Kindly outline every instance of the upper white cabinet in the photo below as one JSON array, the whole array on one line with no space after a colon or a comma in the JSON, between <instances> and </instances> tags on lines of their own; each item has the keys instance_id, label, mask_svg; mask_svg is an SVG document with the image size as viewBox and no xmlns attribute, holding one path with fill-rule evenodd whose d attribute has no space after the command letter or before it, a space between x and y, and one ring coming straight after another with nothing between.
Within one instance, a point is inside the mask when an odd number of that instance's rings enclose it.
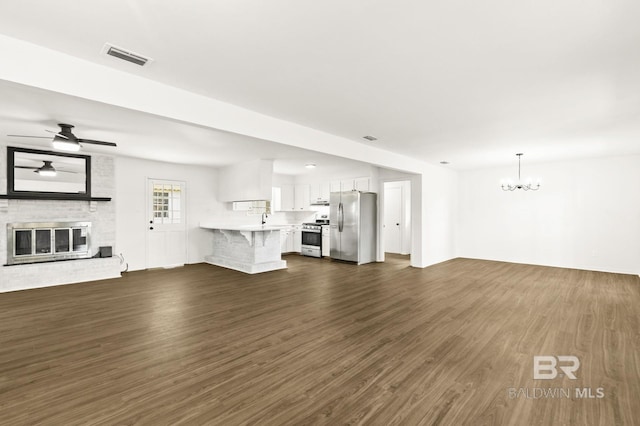
<instances>
[{"instance_id":1,"label":"upper white cabinet","mask_svg":"<svg viewBox=\"0 0 640 426\"><path fill-rule=\"evenodd\" d=\"M292 185L286 184L273 189L274 199L276 198L276 194L279 194L279 205L274 200L274 211L302 211L309 210L309 192L310 188L309 185Z\"/></svg>"},{"instance_id":2,"label":"upper white cabinet","mask_svg":"<svg viewBox=\"0 0 640 426\"><path fill-rule=\"evenodd\" d=\"M362 177L364 178L360 178L354 179L354 189L358 191L368 192L370 189L370 179L367 177Z\"/></svg>"},{"instance_id":3,"label":"upper white cabinet","mask_svg":"<svg viewBox=\"0 0 640 426\"><path fill-rule=\"evenodd\" d=\"M272 211L305 211L318 210L313 206L324 205L328 205L331 192L351 191L355 190L365 192L369 192L371 189L369 176L360 178L329 181L307 184L284 184L273 188L273 192L271 206Z\"/></svg>"},{"instance_id":4,"label":"upper white cabinet","mask_svg":"<svg viewBox=\"0 0 640 426\"><path fill-rule=\"evenodd\" d=\"M330 184L330 192L350 191L354 190L366 192L370 191L370 177L361 177L363 178L347 179L336 181L332 181Z\"/></svg>"},{"instance_id":5,"label":"upper white cabinet","mask_svg":"<svg viewBox=\"0 0 640 426\"><path fill-rule=\"evenodd\" d=\"M282 202L282 188L280 187L273 187L272 190L271 207L272 211L280 211L283 209L281 208Z\"/></svg>"},{"instance_id":6,"label":"upper white cabinet","mask_svg":"<svg viewBox=\"0 0 640 426\"><path fill-rule=\"evenodd\" d=\"M294 211L300 211L309 210L310 205L309 201L310 187L309 185L295 185L294 190Z\"/></svg>"},{"instance_id":7,"label":"upper white cabinet","mask_svg":"<svg viewBox=\"0 0 640 426\"><path fill-rule=\"evenodd\" d=\"M295 207L294 196L295 198L294 189L294 185L281 185L281 198L280 211L294 211Z\"/></svg>"},{"instance_id":8,"label":"upper white cabinet","mask_svg":"<svg viewBox=\"0 0 640 426\"><path fill-rule=\"evenodd\" d=\"M330 183L326 182L309 184L310 189L309 196L309 203L312 205L325 204L329 202L330 194L331 190Z\"/></svg>"}]
</instances>

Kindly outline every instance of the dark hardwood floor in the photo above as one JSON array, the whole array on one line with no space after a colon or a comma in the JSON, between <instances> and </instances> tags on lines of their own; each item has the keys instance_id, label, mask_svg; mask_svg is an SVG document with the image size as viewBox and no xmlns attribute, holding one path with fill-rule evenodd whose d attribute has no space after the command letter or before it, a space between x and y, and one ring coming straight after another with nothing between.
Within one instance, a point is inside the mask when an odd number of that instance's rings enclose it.
<instances>
[{"instance_id":1,"label":"dark hardwood floor","mask_svg":"<svg viewBox=\"0 0 640 426\"><path fill-rule=\"evenodd\" d=\"M205 264L173 269L127 273L122 279L0 294L0 425L151 424L279 425L283 424L470 425L631 425L640 423L640 277L457 258L423 270L410 268L405 257L389 255L385 264L354 265L288 255L289 269L251 276ZM574 355L581 361L575 379L533 380L533 355ZM536 398L536 389L569 389L572 397ZM604 398L575 398L574 388L603 389ZM509 389L524 389L515 398Z\"/></svg>"}]
</instances>

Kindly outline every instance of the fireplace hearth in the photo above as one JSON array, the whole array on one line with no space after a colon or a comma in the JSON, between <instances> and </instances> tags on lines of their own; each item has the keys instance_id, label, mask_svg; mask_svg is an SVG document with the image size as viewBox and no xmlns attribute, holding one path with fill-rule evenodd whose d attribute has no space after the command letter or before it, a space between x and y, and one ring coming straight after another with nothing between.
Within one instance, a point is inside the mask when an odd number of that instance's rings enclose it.
<instances>
[{"instance_id":1,"label":"fireplace hearth","mask_svg":"<svg viewBox=\"0 0 640 426\"><path fill-rule=\"evenodd\" d=\"M44 223L31 222L27 223L7 223L7 265L11 265L87 258L91 258L91 222L48 222Z\"/></svg>"}]
</instances>

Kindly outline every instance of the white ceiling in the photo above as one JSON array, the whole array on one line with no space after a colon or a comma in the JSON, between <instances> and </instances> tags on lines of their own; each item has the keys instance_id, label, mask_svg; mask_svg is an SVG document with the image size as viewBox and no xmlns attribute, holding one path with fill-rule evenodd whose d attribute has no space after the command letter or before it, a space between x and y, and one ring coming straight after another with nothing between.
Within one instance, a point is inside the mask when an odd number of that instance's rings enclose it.
<instances>
[{"instance_id":1,"label":"white ceiling","mask_svg":"<svg viewBox=\"0 0 640 426\"><path fill-rule=\"evenodd\" d=\"M79 138L117 142L117 148L85 144L82 151L110 153L162 161L218 167L259 158L274 159L274 171L281 174L296 175L309 175L316 172L327 173L342 173L364 163L213 129L200 127L140 112L0 80L0 139L11 145L29 146L42 149L51 149L52 134L46 131L59 131L58 122L76 125L72 132ZM7 135L22 135L46 137L47 139L13 137ZM304 167L308 163L316 163L317 169L311 170Z\"/></svg>"},{"instance_id":2,"label":"white ceiling","mask_svg":"<svg viewBox=\"0 0 640 426\"><path fill-rule=\"evenodd\" d=\"M449 160L456 169L513 164L515 152L524 152L530 161L640 153L640 24L640 2L612 0L464 1L336 1L273 0L268 2L228 1L111 0L80 2L70 0L0 2L0 32L18 38L277 117L359 141L367 133L380 138L375 144L385 149L434 162ZM141 68L98 54L106 41L155 59L151 66ZM211 143L234 144L234 136L221 137L192 127L172 132L178 141L183 132L195 132L191 141L201 149ZM124 131L117 121L106 121L97 114L87 124L93 130Z\"/></svg>"}]
</instances>

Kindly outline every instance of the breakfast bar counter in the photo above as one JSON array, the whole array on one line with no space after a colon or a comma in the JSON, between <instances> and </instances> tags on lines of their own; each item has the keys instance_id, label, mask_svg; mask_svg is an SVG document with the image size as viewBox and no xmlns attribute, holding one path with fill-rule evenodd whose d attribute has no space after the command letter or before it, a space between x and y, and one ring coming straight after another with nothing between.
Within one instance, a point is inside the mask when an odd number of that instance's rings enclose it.
<instances>
[{"instance_id":1,"label":"breakfast bar counter","mask_svg":"<svg viewBox=\"0 0 640 426\"><path fill-rule=\"evenodd\" d=\"M271 225L228 225L211 222L201 222L199 227L213 230L213 253L204 257L206 262L214 265L232 269L251 274L264 272L286 268L286 261L281 259L280 231L284 227Z\"/></svg>"}]
</instances>

